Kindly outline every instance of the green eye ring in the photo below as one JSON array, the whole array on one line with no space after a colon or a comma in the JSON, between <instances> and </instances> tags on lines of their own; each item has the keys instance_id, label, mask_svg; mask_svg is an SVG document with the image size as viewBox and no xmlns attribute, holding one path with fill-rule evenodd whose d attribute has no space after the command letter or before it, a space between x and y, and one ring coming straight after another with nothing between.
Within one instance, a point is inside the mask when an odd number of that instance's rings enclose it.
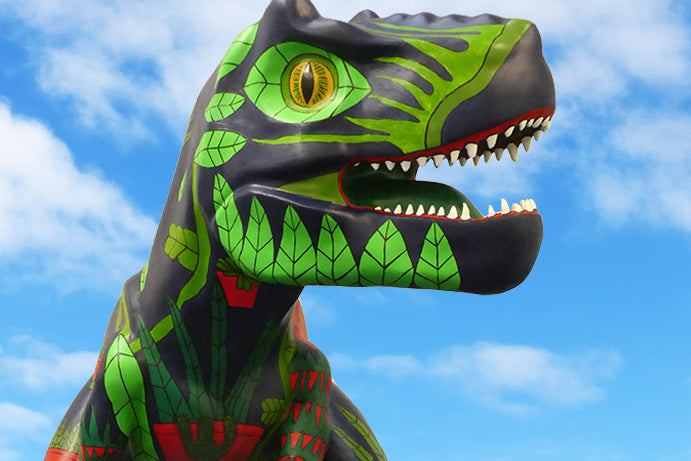
<instances>
[{"instance_id":1,"label":"green eye ring","mask_svg":"<svg viewBox=\"0 0 691 461\"><path fill-rule=\"evenodd\" d=\"M279 121L291 123L303 123L324 120L335 116L351 108L363 100L371 90L370 86L365 77L353 66L332 53L307 44L296 42L284 42L269 48L261 54L249 72L244 88L247 99L266 115ZM311 71L316 69L325 76L328 72L332 76L323 81L318 77L312 81L311 92L309 82L302 87L305 63L311 63ZM312 94L305 100L305 92ZM331 78L334 85L327 84ZM293 87L291 92L291 78Z\"/></svg>"},{"instance_id":2,"label":"green eye ring","mask_svg":"<svg viewBox=\"0 0 691 461\"><path fill-rule=\"evenodd\" d=\"M332 62L322 56L314 54L306 54L298 56L290 61L283 72L281 79L281 89L285 103L292 109L299 111L311 110L316 107L328 103L335 95L338 85L338 73Z\"/></svg>"}]
</instances>

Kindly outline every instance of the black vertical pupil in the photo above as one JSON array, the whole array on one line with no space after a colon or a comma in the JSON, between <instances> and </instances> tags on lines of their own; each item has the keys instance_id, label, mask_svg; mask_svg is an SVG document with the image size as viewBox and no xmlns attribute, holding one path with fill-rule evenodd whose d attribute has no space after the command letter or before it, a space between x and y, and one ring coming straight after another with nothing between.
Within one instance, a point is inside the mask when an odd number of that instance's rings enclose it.
<instances>
[{"instance_id":1,"label":"black vertical pupil","mask_svg":"<svg viewBox=\"0 0 691 461\"><path fill-rule=\"evenodd\" d=\"M304 68L301 75L301 83L300 81L302 95L306 103L308 103L312 100L315 84L314 80L314 76L311 63L308 63Z\"/></svg>"}]
</instances>

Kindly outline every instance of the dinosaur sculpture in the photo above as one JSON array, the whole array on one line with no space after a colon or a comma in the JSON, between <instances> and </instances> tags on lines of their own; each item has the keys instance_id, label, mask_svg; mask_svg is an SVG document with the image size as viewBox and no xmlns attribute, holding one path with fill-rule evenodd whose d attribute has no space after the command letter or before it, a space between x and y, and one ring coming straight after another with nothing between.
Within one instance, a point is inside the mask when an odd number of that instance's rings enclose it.
<instances>
[{"instance_id":1,"label":"dinosaur sculpture","mask_svg":"<svg viewBox=\"0 0 691 461\"><path fill-rule=\"evenodd\" d=\"M260 21L240 33L201 92L193 112L171 188L148 262L141 272L127 281L111 318L95 372L74 401L51 441L46 460L285 461L378 461L387 459L362 415L331 379L327 359L308 339L298 296L305 285L392 286L488 294L506 291L521 283L533 266L542 239L542 221L531 199L483 215L461 192L443 184L415 181L417 169L429 162L472 167L492 159L516 159L521 144L525 149L549 127L555 104L552 77L542 56L539 33L529 21L488 16L393 15L385 19L365 10L346 23L322 18L308 0L273 0Z\"/></svg>"}]
</instances>

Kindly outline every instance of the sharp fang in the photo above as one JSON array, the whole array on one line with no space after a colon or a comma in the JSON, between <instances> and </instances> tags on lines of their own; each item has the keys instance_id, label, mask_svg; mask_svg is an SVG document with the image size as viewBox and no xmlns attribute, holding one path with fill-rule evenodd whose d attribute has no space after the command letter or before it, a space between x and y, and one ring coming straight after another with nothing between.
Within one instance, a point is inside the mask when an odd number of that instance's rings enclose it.
<instances>
[{"instance_id":1,"label":"sharp fang","mask_svg":"<svg viewBox=\"0 0 691 461\"><path fill-rule=\"evenodd\" d=\"M472 160L475 166L478 166L480 161L480 156L476 156L475 158L474 156Z\"/></svg>"},{"instance_id":2,"label":"sharp fang","mask_svg":"<svg viewBox=\"0 0 691 461\"><path fill-rule=\"evenodd\" d=\"M391 213L391 209L389 208L384 208L384 211L388 213Z\"/></svg>"},{"instance_id":3,"label":"sharp fang","mask_svg":"<svg viewBox=\"0 0 691 461\"><path fill-rule=\"evenodd\" d=\"M461 215L461 219L466 220L470 219L470 212L467 203L463 203L462 211Z\"/></svg>"},{"instance_id":4,"label":"sharp fang","mask_svg":"<svg viewBox=\"0 0 691 461\"><path fill-rule=\"evenodd\" d=\"M518 204L517 203L513 203L511 209L513 211L517 212L521 212L523 211L522 207Z\"/></svg>"},{"instance_id":5,"label":"sharp fang","mask_svg":"<svg viewBox=\"0 0 691 461\"><path fill-rule=\"evenodd\" d=\"M406 215L410 215L414 214L414 209L412 205L413 204L409 204L407 208L406 209L405 213Z\"/></svg>"},{"instance_id":6,"label":"sharp fang","mask_svg":"<svg viewBox=\"0 0 691 461\"><path fill-rule=\"evenodd\" d=\"M477 144L472 143L468 143L465 147L468 157L472 159L473 158L477 155L477 151L478 147Z\"/></svg>"},{"instance_id":7,"label":"sharp fang","mask_svg":"<svg viewBox=\"0 0 691 461\"><path fill-rule=\"evenodd\" d=\"M518 127L520 131L524 130L527 124L527 122L528 121L524 120L519 123Z\"/></svg>"},{"instance_id":8,"label":"sharp fang","mask_svg":"<svg viewBox=\"0 0 691 461\"><path fill-rule=\"evenodd\" d=\"M526 209L527 209L527 201L525 200L520 200L519 205L520 203L521 208Z\"/></svg>"},{"instance_id":9,"label":"sharp fang","mask_svg":"<svg viewBox=\"0 0 691 461\"><path fill-rule=\"evenodd\" d=\"M489 205L488 208L488 212L487 216L490 217L494 215L495 213L495 211L492 205Z\"/></svg>"},{"instance_id":10,"label":"sharp fang","mask_svg":"<svg viewBox=\"0 0 691 461\"><path fill-rule=\"evenodd\" d=\"M540 130L538 130L534 132L533 136L536 141L540 139L542 131Z\"/></svg>"},{"instance_id":11,"label":"sharp fang","mask_svg":"<svg viewBox=\"0 0 691 461\"><path fill-rule=\"evenodd\" d=\"M544 119L544 117L540 117L535 121L534 125L535 127L539 127L542 123Z\"/></svg>"},{"instance_id":12,"label":"sharp fang","mask_svg":"<svg viewBox=\"0 0 691 461\"><path fill-rule=\"evenodd\" d=\"M511 136L513 134L515 127L516 126L510 126L504 133L504 134L507 138Z\"/></svg>"},{"instance_id":13,"label":"sharp fang","mask_svg":"<svg viewBox=\"0 0 691 461\"><path fill-rule=\"evenodd\" d=\"M353 163L355 164L352 166L357 167L360 165L360 162L355 162L357 163Z\"/></svg>"},{"instance_id":14,"label":"sharp fang","mask_svg":"<svg viewBox=\"0 0 691 461\"><path fill-rule=\"evenodd\" d=\"M502 214L506 214L510 212L510 209L507 202L503 197L501 200L501 212Z\"/></svg>"},{"instance_id":15,"label":"sharp fang","mask_svg":"<svg viewBox=\"0 0 691 461\"><path fill-rule=\"evenodd\" d=\"M429 159L430 158L422 156L424 157L418 157L416 160L420 168L424 167L427 162L428 162Z\"/></svg>"},{"instance_id":16,"label":"sharp fang","mask_svg":"<svg viewBox=\"0 0 691 461\"><path fill-rule=\"evenodd\" d=\"M461 157L460 160L459 160L462 167L466 164L468 159L465 157Z\"/></svg>"},{"instance_id":17,"label":"sharp fang","mask_svg":"<svg viewBox=\"0 0 691 461\"><path fill-rule=\"evenodd\" d=\"M531 145L532 137L528 136L524 137L523 137L521 141L526 152L528 152L530 149Z\"/></svg>"},{"instance_id":18,"label":"sharp fang","mask_svg":"<svg viewBox=\"0 0 691 461\"><path fill-rule=\"evenodd\" d=\"M374 208L376 211L381 211L382 209L382 207L378 206Z\"/></svg>"},{"instance_id":19,"label":"sharp fang","mask_svg":"<svg viewBox=\"0 0 691 461\"><path fill-rule=\"evenodd\" d=\"M427 214L431 216L435 215L436 211L436 209L434 205L430 205L429 210L428 208Z\"/></svg>"},{"instance_id":20,"label":"sharp fang","mask_svg":"<svg viewBox=\"0 0 691 461\"><path fill-rule=\"evenodd\" d=\"M497 160L498 161L500 161L504 153L504 149L502 148L496 148L498 149L494 149L494 153Z\"/></svg>"},{"instance_id":21,"label":"sharp fang","mask_svg":"<svg viewBox=\"0 0 691 461\"><path fill-rule=\"evenodd\" d=\"M437 216L444 217L446 213L445 212L443 205L442 207L439 207L437 214Z\"/></svg>"},{"instance_id":22,"label":"sharp fang","mask_svg":"<svg viewBox=\"0 0 691 461\"><path fill-rule=\"evenodd\" d=\"M518 153L518 149L516 145L512 143L509 143L507 147L508 150L511 158L514 162L517 161Z\"/></svg>"},{"instance_id":23,"label":"sharp fang","mask_svg":"<svg viewBox=\"0 0 691 461\"><path fill-rule=\"evenodd\" d=\"M458 211L456 207L457 206L452 206L447 216L448 219L456 219L458 216Z\"/></svg>"},{"instance_id":24,"label":"sharp fang","mask_svg":"<svg viewBox=\"0 0 691 461\"><path fill-rule=\"evenodd\" d=\"M405 160L407 161L402 161L400 164L403 171L406 172L410 169L411 163L412 162Z\"/></svg>"},{"instance_id":25,"label":"sharp fang","mask_svg":"<svg viewBox=\"0 0 691 461\"><path fill-rule=\"evenodd\" d=\"M489 149L493 149L496 144L496 143L498 136L497 134L493 134L487 138L487 145Z\"/></svg>"},{"instance_id":26,"label":"sharp fang","mask_svg":"<svg viewBox=\"0 0 691 461\"><path fill-rule=\"evenodd\" d=\"M492 152L488 150L483 152L483 155L485 163L488 163L490 160L492 156Z\"/></svg>"},{"instance_id":27,"label":"sharp fang","mask_svg":"<svg viewBox=\"0 0 691 461\"><path fill-rule=\"evenodd\" d=\"M450 154L448 162L451 167L458 159L460 155L460 150L452 150Z\"/></svg>"},{"instance_id":28,"label":"sharp fang","mask_svg":"<svg viewBox=\"0 0 691 461\"><path fill-rule=\"evenodd\" d=\"M384 161L385 165L389 171L392 171L395 166L395 162L389 161Z\"/></svg>"},{"instance_id":29,"label":"sharp fang","mask_svg":"<svg viewBox=\"0 0 691 461\"><path fill-rule=\"evenodd\" d=\"M444 159L445 159L445 156L442 154L438 154L433 156L433 160L435 167L439 167Z\"/></svg>"},{"instance_id":30,"label":"sharp fang","mask_svg":"<svg viewBox=\"0 0 691 461\"><path fill-rule=\"evenodd\" d=\"M393 211L394 214L401 214L402 212L402 208L400 204L397 204Z\"/></svg>"},{"instance_id":31,"label":"sharp fang","mask_svg":"<svg viewBox=\"0 0 691 461\"><path fill-rule=\"evenodd\" d=\"M537 207L535 201L533 199L529 199L529 201L531 205L533 211L537 209Z\"/></svg>"},{"instance_id":32,"label":"sharp fang","mask_svg":"<svg viewBox=\"0 0 691 461\"><path fill-rule=\"evenodd\" d=\"M380 165L379 163L370 163L370 165L375 171L378 170L378 169Z\"/></svg>"},{"instance_id":33,"label":"sharp fang","mask_svg":"<svg viewBox=\"0 0 691 461\"><path fill-rule=\"evenodd\" d=\"M417 209L416 214L418 216L423 216L421 215L425 214L424 206L420 204Z\"/></svg>"},{"instance_id":34,"label":"sharp fang","mask_svg":"<svg viewBox=\"0 0 691 461\"><path fill-rule=\"evenodd\" d=\"M527 126L530 127L532 127L535 121L535 119L530 119L528 122Z\"/></svg>"}]
</instances>

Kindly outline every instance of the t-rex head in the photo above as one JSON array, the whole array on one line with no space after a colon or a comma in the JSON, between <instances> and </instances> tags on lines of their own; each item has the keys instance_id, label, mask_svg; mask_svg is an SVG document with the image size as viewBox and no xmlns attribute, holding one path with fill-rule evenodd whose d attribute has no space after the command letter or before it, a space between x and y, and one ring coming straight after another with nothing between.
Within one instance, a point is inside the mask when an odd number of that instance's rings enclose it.
<instances>
[{"instance_id":1,"label":"t-rex head","mask_svg":"<svg viewBox=\"0 0 691 461\"><path fill-rule=\"evenodd\" d=\"M347 23L322 18L309 0L273 0L260 21L241 32L202 91L193 114L176 178L185 187L192 187L196 222L205 221L211 248L218 247L223 269L257 282L293 285L399 286L482 293L498 293L516 287L529 273L539 252L543 224L532 199L484 216L465 195L447 185L414 180L419 167L431 162L438 167L447 163L459 171L490 159L515 160L521 143L525 148L549 127L555 104L552 76L543 58L538 30L529 21L489 16L396 15L384 18L365 10ZM189 172L193 186L185 186Z\"/></svg>"}]
</instances>

